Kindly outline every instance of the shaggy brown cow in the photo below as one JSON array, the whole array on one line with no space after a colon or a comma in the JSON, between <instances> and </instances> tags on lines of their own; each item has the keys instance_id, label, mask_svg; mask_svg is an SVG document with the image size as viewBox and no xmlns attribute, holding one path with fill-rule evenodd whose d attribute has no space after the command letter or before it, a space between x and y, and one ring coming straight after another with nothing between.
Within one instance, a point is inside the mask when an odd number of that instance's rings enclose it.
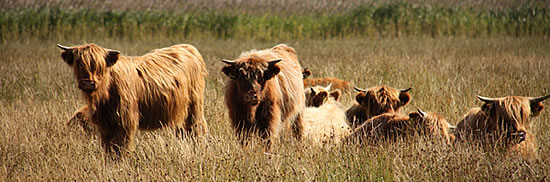
<instances>
[{"instance_id":1,"label":"shaggy brown cow","mask_svg":"<svg viewBox=\"0 0 550 182\"><path fill-rule=\"evenodd\" d=\"M510 151L519 153L524 156L537 156L535 137L531 130L530 116L538 116L545 106L541 103L550 97L550 95L546 96L534 98L515 96L510 96L499 98L489 98L478 96L479 99L484 102L482 107L472 108L462 121L458 123L456 132L457 138L461 140L479 141L486 144L496 144L506 151Z\"/></svg>"},{"instance_id":2,"label":"shaggy brown cow","mask_svg":"<svg viewBox=\"0 0 550 182\"><path fill-rule=\"evenodd\" d=\"M374 117L368 120L364 123L353 130L350 139L361 143L366 141L368 143L374 143L387 140L394 141L400 138L417 135L422 136L434 137L442 139L445 143L450 144L454 139L454 135L449 133L449 127L453 127L445 120L447 119L436 113L430 112L426 113L417 108L418 112L411 112L408 116L393 112L391 113L385 113Z\"/></svg>"},{"instance_id":3,"label":"shaggy brown cow","mask_svg":"<svg viewBox=\"0 0 550 182\"><path fill-rule=\"evenodd\" d=\"M104 145L107 151L119 154L120 149L126 149L133 150L134 146L133 138L137 129L149 130L167 126L176 128L179 133L185 130L196 135L205 133L207 129L203 111L205 80L207 73L202 57L194 47L186 44L182 44L155 50L145 55L135 57L121 56L119 51L107 49L94 44L87 44L82 46L68 47L58 45L63 51L61 55L64 61L73 68L78 86L88 104L87 108L81 108L81 111L87 109L89 120L97 125Z\"/></svg>"},{"instance_id":4,"label":"shaggy brown cow","mask_svg":"<svg viewBox=\"0 0 550 182\"><path fill-rule=\"evenodd\" d=\"M351 83L347 81L332 77L316 78L307 78L311 75L311 71L309 71L306 67L302 73L303 77L304 87L311 87L319 85L325 85L332 84L334 89L338 89L340 90L347 91L351 89Z\"/></svg>"},{"instance_id":5,"label":"shaggy brown cow","mask_svg":"<svg viewBox=\"0 0 550 182\"><path fill-rule=\"evenodd\" d=\"M327 87L317 86L312 87L305 89L306 103L306 107L318 107L320 106L327 101L327 100L332 99L336 101L338 100L341 94L340 90L338 90L330 91L331 87L330 83Z\"/></svg>"},{"instance_id":6,"label":"shaggy brown cow","mask_svg":"<svg viewBox=\"0 0 550 182\"><path fill-rule=\"evenodd\" d=\"M365 121L375 116L385 113L397 112L399 108L409 103L412 98L408 92L411 88L400 90L391 87L385 86L377 86L364 90L357 88L355 88L359 93L355 96L357 103L355 104L346 111L346 114L348 121L352 127L359 126Z\"/></svg>"},{"instance_id":7,"label":"shaggy brown cow","mask_svg":"<svg viewBox=\"0 0 550 182\"><path fill-rule=\"evenodd\" d=\"M240 57L233 61L227 60L222 61L228 65L222 67L222 72L230 78L226 81L225 88L225 102L228 108L232 126L235 130L238 137L240 137L243 144L251 132L257 132L262 139L267 139L267 149L275 139L279 138L280 130L286 126L291 125L297 138L301 138L303 130L303 118L302 113L305 106L305 101L304 90L301 77L301 67L299 63L294 49L283 44L281 44L272 48L258 51L254 50L248 52L242 53Z\"/></svg>"}]
</instances>

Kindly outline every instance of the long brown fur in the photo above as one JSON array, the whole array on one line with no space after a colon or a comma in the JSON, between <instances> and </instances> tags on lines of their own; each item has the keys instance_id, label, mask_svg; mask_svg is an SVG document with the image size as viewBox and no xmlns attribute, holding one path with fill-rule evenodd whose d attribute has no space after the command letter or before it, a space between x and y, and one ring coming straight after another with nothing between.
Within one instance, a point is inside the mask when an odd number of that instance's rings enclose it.
<instances>
[{"instance_id":1,"label":"long brown fur","mask_svg":"<svg viewBox=\"0 0 550 182\"><path fill-rule=\"evenodd\" d=\"M344 91L348 91L352 89L352 85L350 82L336 78L332 77L314 78L309 78L310 74L311 76L311 71L307 70L309 69L304 69L303 73L303 79L304 87L312 87L320 85L327 85L332 84L332 88Z\"/></svg>"},{"instance_id":2,"label":"long brown fur","mask_svg":"<svg viewBox=\"0 0 550 182\"><path fill-rule=\"evenodd\" d=\"M465 141L478 141L493 147L495 144L505 151L509 151L518 153L525 157L533 157L537 156L536 138L531 131L531 125L529 117L536 116L541 112L544 107L542 102L531 103L529 97L513 96L498 98L495 101L485 102L482 107L472 108L458 124L455 133L458 140Z\"/></svg>"},{"instance_id":3,"label":"long brown fur","mask_svg":"<svg viewBox=\"0 0 550 182\"><path fill-rule=\"evenodd\" d=\"M455 136L449 133L449 124L444 117L436 113L430 112L422 114L418 112L411 112L408 116L397 113L385 113L374 117L368 120L353 130L348 141L355 141L361 143L367 143L374 144L383 141L393 141L407 137L418 136L425 136L442 139L447 144L451 144Z\"/></svg>"},{"instance_id":4,"label":"long brown fur","mask_svg":"<svg viewBox=\"0 0 550 182\"><path fill-rule=\"evenodd\" d=\"M176 128L178 132L186 131L195 135L207 133L207 126L204 116L204 99L205 79L207 73L203 59L197 50L192 45L184 44L175 45L170 47L154 50L147 54L135 57L123 56L117 51L106 49L94 44L88 44L80 46L63 48L62 57L74 70L76 79L83 96L88 104L88 116L90 121L97 125L103 142L107 151L119 153L121 149L134 150L134 136L137 129L148 130L166 127Z\"/></svg>"},{"instance_id":5,"label":"long brown fur","mask_svg":"<svg viewBox=\"0 0 550 182\"><path fill-rule=\"evenodd\" d=\"M356 96L357 103L350 107L346 112L346 116L349 122L352 127L358 126L367 120L373 117L381 114L386 113L398 112L400 107L404 106L409 103L413 99L407 91L402 91L388 86L382 85L384 86L378 86L372 87L364 91L359 91Z\"/></svg>"},{"instance_id":6,"label":"long brown fur","mask_svg":"<svg viewBox=\"0 0 550 182\"><path fill-rule=\"evenodd\" d=\"M294 49L283 44L281 44L272 48L258 51L254 50L243 53L240 57L233 61L224 61L228 64L222 70L229 78L225 84L225 102L228 108L232 127L235 129L237 136L241 137L242 142L250 136L250 133L258 133L260 137L267 140L268 144L268 149L274 139L279 138L280 131L287 125L292 125L295 136L300 139L303 134L303 112L305 104L304 88L302 82L301 67L299 63Z\"/></svg>"},{"instance_id":7,"label":"long brown fur","mask_svg":"<svg viewBox=\"0 0 550 182\"><path fill-rule=\"evenodd\" d=\"M83 129L86 134L91 134L95 132L96 130L94 125L93 127L93 123L89 120L88 113L89 113L88 106L83 106L78 110L77 110L69 120L69 121L67 124L71 126L79 126Z\"/></svg>"}]
</instances>

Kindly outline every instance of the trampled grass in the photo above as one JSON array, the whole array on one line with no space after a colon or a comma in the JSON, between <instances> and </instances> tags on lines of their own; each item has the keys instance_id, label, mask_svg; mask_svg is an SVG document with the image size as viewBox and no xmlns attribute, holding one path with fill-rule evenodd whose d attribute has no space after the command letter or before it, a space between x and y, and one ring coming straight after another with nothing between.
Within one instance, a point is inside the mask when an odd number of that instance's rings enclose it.
<instances>
[{"instance_id":1,"label":"trampled grass","mask_svg":"<svg viewBox=\"0 0 550 182\"><path fill-rule=\"evenodd\" d=\"M194 180L225 181L229 180L294 181L318 181L413 180L445 181L498 180L544 181L549 179L550 149L550 112L544 110L540 116L531 118L539 149L539 159L526 160L494 151L486 151L474 146L462 144L446 146L423 139L371 147L364 147L352 145L320 147L298 142L289 137L283 139L270 154L265 154L261 146L252 145L243 149L233 135L223 102L223 81L225 77L220 71L223 58L232 59L245 50L268 48L281 42L275 41L196 39L169 39L129 41L102 38L64 42L28 38L0 45L0 181L88 181L167 180L171 181ZM546 39L523 37L469 38L453 37L428 38L411 36L404 38L373 38L284 41L297 50L301 64L313 71L314 76L333 76L348 80L362 88L383 84L399 88L412 87L413 101L400 112L413 111L415 106L427 111L438 111L453 124L457 123L469 108L482 105L475 95L494 97L510 95L537 96L550 93L550 45ZM117 163L112 161L104 154L97 136L86 136L80 128L66 125L67 118L83 104L71 71L61 59L56 43L71 45L81 44L87 41L120 51L127 55L141 55L152 49L179 43L189 43L196 46L204 57L208 67L206 113L210 135L196 143L178 139L171 130L160 130L153 132L141 132L137 135L137 150ZM344 106L349 106L354 102L352 93L346 93L341 101Z\"/></svg>"}]
</instances>

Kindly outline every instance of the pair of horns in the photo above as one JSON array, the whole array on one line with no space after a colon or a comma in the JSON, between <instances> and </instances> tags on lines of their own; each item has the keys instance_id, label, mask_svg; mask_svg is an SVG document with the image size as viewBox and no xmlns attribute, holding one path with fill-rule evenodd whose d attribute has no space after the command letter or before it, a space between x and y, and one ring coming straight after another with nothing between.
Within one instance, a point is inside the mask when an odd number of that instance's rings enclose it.
<instances>
[{"instance_id":1,"label":"pair of horns","mask_svg":"<svg viewBox=\"0 0 550 182\"><path fill-rule=\"evenodd\" d=\"M410 91L412 88L411 86L410 88L404 89L400 89L400 91L401 93ZM366 90L355 87L354 88L355 90L359 92L366 92Z\"/></svg>"},{"instance_id":2,"label":"pair of horns","mask_svg":"<svg viewBox=\"0 0 550 182\"><path fill-rule=\"evenodd\" d=\"M531 98L529 99L530 103L536 103L541 102L549 98L550 98L550 95L546 95L546 96L537 97L535 98ZM500 99L498 98L492 98L480 96L478 94L478 99L484 102L492 102L497 101Z\"/></svg>"},{"instance_id":3,"label":"pair of horns","mask_svg":"<svg viewBox=\"0 0 550 182\"><path fill-rule=\"evenodd\" d=\"M331 88L332 84L331 82L327 87L323 88L328 92L329 92ZM314 94L316 94L315 89L314 91L313 87L310 87L311 92Z\"/></svg>"},{"instance_id":4,"label":"pair of horns","mask_svg":"<svg viewBox=\"0 0 550 182\"><path fill-rule=\"evenodd\" d=\"M416 107L417 111L420 115L423 119L424 117L428 114L420 109L421 108ZM450 130L451 129L456 129L456 126L452 125L449 123L447 123L447 124Z\"/></svg>"},{"instance_id":5,"label":"pair of horns","mask_svg":"<svg viewBox=\"0 0 550 182\"><path fill-rule=\"evenodd\" d=\"M236 63L236 61L229 60L225 59L222 60L222 61L227 64L230 65L235 65ZM277 63L281 61L281 59L276 59L278 60L273 60L268 62L269 66L272 66Z\"/></svg>"}]
</instances>

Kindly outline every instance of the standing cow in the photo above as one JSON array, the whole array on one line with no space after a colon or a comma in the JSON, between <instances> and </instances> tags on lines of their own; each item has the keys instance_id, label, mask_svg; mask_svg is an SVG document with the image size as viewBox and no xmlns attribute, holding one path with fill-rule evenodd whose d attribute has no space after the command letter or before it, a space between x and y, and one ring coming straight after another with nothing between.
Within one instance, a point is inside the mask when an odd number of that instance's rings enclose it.
<instances>
[{"instance_id":1,"label":"standing cow","mask_svg":"<svg viewBox=\"0 0 550 182\"><path fill-rule=\"evenodd\" d=\"M531 125L529 117L539 116L544 107L542 102L550 97L550 95L534 98L528 97L514 96L510 96L498 98L490 98L478 96L478 99L484 102L482 107L472 108L462 121L458 123L456 132L455 134L459 140L479 141L486 144L497 144L506 151L512 151L521 154L525 157L532 157L537 156L535 136L531 131Z\"/></svg>"},{"instance_id":2,"label":"standing cow","mask_svg":"<svg viewBox=\"0 0 550 182\"><path fill-rule=\"evenodd\" d=\"M353 88L358 91L358 92L355 98L358 103L355 104L346 111L346 114L348 121L352 127L358 126L367 120L375 116L385 113L397 112L399 108L406 105L410 102L412 98L408 92L411 88L399 90L388 86L382 85L384 86L377 86L364 90L357 88Z\"/></svg>"},{"instance_id":3,"label":"standing cow","mask_svg":"<svg viewBox=\"0 0 550 182\"><path fill-rule=\"evenodd\" d=\"M303 117L302 115L305 105L304 89L302 81L301 68L294 49L284 44L280 44L272 48L258 51L254 50L248 52L242 53L240 57L233 61L227 60L222 61L227 65L223 67L222 72L229 77L225 84L225 103L228 108L232 126L235 130L238 137L241 137L242 142L249 137L251 132L258 133L260 137L267 140L267 148L269 148L274 139L279 138L280 130L289 124L292 126L295 135L299 140L303 134Z\"/></svg>"},{"instance_id":4,"label":"standing cow","mask_svg":"<svg viewBox=\"0 0 550 182\"><path fill-rule=\"evenodd\" d=\"M87 108L83 107L78 112L87 111L82 117L97 125L104 145L107 152L114 152L120 155L120 149L134 150L134 135L138 129L147 130L155 129L167 126L177 129L180 133L184 131L197 135L207 133L207 126L203 112L205 81L207 73L203 59L195 47L187 44L182 44L160 49L156 49L145 55L136 57L122 56L119 51L104 48L94 44L88 44L80 46L70 47L58 45L63 51L60 55L66 63L73 68L74 73L78 86L87 102Z\"/></svg>"}]
</instances>

